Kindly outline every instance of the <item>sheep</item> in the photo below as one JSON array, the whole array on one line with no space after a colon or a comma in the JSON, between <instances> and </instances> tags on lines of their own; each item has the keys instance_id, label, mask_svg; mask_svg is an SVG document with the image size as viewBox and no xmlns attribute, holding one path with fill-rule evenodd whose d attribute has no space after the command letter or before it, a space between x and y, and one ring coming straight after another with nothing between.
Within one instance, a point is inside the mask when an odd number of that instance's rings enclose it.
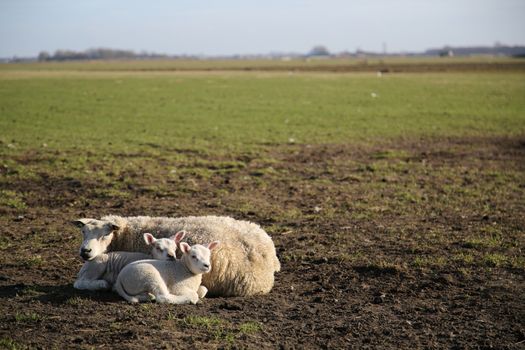
<instances>
[{"instance_id":1,"label":"sheep","mask_svg":"<svg viewBox=\"0 0 525 350\"><path fill-rule=\"evenodd\" d=\"M86 260L80 271L74 284L74 288L79 289L85 289L94 291L99 290L108 290L113 286L119 273L125 266L134 261L154 258L160 260L175 259L177 246L178 242L184 237L185 232L181 231L169 238L156 239L151 233L144 233L143 237L146 245L151 246L151 255L138 252L127 252L117 251L106 254L100 254L94 257L90 255L93 251L87 252L85 247L80 249L80 254L82 258ZM203 290L200 294L205 293Z\"/></svg>"},{"instance_id":2,"label":"sheep","mask_svg":"<svg viewBox=\"0 0 525 350\"><path fill-rule=\"evenodd\" d=\"M211 272L203 276L202 283L208 290L208 294L212 296L249 296L269 293L274 283L274 273L280 271L280 265L272 239L268 235L261 227L253 223L233 219L229 217L209 216L193 216L177 218L139 216L135 217L123 217L112 215L103 217L99 220L93 219L83 219L89 221L89 226L82 229L88 232L99 233L96 239L91 239L88 234L83 245L86 249L108 251L120 250L125 251L145 252L147 248L140 236L144 232L152 232L159 237L165 237L182 230L191 232L191 237L187 237L187 243L192 244L221 240L221 246L212 252L212 261L213 267Z\"/></svg>"},{"instance_id":3,"label":"sheep","mask_svg":"<svg viewBox=\"0 0 525 350\"><path fill-rule=\"evenodd\" d=\"M182 256L180 260L163 261L159 260L145 260L134 262L126 266L119 274L114 288L116 292L129 302L134 303L149 300L150 293L155 297L155 301L159 303L184 304L196 304L201 296L199 290L203 274L208 273L212 269L210 261L211 252L219 245L219 240L204 246L199 244L191 246L183 241L180 245Z\"/></svg>"}]
</instances>

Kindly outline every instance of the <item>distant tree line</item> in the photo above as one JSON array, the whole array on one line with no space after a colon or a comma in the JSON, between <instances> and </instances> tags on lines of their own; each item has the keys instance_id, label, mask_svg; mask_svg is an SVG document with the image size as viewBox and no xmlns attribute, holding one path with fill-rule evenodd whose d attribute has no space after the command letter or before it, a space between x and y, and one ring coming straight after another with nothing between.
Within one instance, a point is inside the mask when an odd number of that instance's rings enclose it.
<instances>
[{"instance_id":1,"label":"distant tree line","mask_svg":"<svg viewBox=\"0 0 525 350\"><path fill-rule=\"evenodd\" d=\"M102 48L89 49L84 51L58 50L53 54L43 51L38 55L38 61L56 61L79 60L136 59L200 59L204 58L213 59L260 59L307 58L348 57L374 57L397 56L455 56L488 55L520 57L525 57L525 46L508 46L497 43L492 47L487 46L473 47L454 47L446 46L442 48L429 49L424 52L402 53L387 53L369 52L358 49L354 52L349 52L331 53L325 46L321 45L314 46L307 54L291 53L275 53L264 55L244 55L214 56L208 57L192 55L168 55L144 52L137 53L130 50L125 50ZM34 60L34 58L15 58L9 61L29 61Z\"/></svg>"},{"instance_id":2,"label":"distant tree line","mask_svg":"<svg viewBox=\"0 0 525 350\"><path fill-rule=\"evenodd\" d=\"M58 50L52 55L45 51L40 52L38 56L38 61L55 61L78 60L91 60L114 59L142 59L163 58L167 58L168 56L160 54L143 52L139 53L129 50L125 50L102 48L96 48L94 49L89 49L84 51Z\"/></svg>"},{"instance_id":3,"label":"distant tree line","mask_svg":"<svg viewBox=\"0 0 525 350\"><path fill-rule=\"evenodd\" d=\"M312 48L307 55L308 56L330 56L331 54L327 48L325 46L321 45L317 45Z\"/></svg>"},{"instance_id":4,"label":"distant tree line","mask_svg":"<svg viewBox=\"0 0 525 350\"><path fill-rule=\"evenodd\" d=\"M455 56L485 55L498 55L502 56L523 57L525 56L525 46L509 46L497 44L492 47L487 46L469 47L454 47L446 46L443 48L429 49L424 52L424 55L431 56L444 56L444 53L451 52Z\"/></svg>"}]
</instances>

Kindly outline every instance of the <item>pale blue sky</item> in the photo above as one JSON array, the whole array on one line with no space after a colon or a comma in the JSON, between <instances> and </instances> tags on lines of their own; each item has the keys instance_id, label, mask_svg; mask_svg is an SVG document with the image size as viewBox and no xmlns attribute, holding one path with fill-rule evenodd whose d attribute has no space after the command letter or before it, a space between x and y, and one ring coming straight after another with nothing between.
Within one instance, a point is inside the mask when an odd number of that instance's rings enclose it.
<instances>
[{"instance_id":1,"label":"pale blue sky","mask_svg":"<svg viewBox=\"0 0 525 350\"><path fill-rule=\"evenodd\" d=\"M505 44L525 44L525 0L298 0L102 0L0 0L0 57L19 56L35 56L42 50L53 52L58 49L84 50L88 48L101 47L151 51L170 54L204 54L209 55L281 52L306 52L314 45L323 44L332 52L360 49L380 52L385 42L389 52L420 51L431 47L454 46L491 45L498 41Z\"/></svg>"}]
</instances>

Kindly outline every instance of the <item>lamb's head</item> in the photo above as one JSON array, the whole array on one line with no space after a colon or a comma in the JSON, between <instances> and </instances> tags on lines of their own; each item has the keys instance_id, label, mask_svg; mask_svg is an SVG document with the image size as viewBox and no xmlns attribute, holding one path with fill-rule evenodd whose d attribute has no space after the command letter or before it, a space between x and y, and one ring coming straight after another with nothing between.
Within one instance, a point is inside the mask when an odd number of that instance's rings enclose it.
<instances>
[{"instance_id":1,"label":"lamb's head","mask_svg":"<svg viewBox=\"0 0 525 350\"><path fill-rule=\"evenodd\" d=\"M150 233L144 233L143 236L146 244L151 246L151 254L154 259L163 260L175 260L177 247L179 243L185 236L185 231L181 231L168 238L163 238L157 239Z\"/></svg>"},{"instance_id":2,"label":"lamb's head","mask_svg":"<svg viewBox=\"0 0 525 350\"><path fill-rule=\"evenodd\" d=\"M198 244L191 246L184 242L180 243L180 248L182 251L183 255L182 259L190 271L195 274L200 274L207 273L211 271L211 251L221 244L218 240L205 246Z\"/></svg>"},{"instance_id":3,"label":"lamb's head","mask_svg":"<svg viewBox=\"0 0 525 350\"><path fill-rule=\"evenodd\" d=\"M86 218L73 221L73 224L80 228L83 236L83 241L80 247L79 253L82 258L87 261L94 259L97 256L104 253L111 242L115 231L119 229L119 226L114 223L106 221Z\"/></svg>"}]
</instances>

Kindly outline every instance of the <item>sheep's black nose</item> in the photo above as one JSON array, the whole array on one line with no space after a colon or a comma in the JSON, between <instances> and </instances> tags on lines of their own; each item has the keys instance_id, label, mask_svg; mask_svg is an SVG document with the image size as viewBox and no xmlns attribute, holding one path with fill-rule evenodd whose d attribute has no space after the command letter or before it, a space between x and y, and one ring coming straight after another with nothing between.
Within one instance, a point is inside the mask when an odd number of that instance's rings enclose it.
<instances>
[{"instance_id":1,"label":"sheep's black nose","mask_svg":"<svg viewBox=\"0 0 525 350\"><path fill-rule=\"evenodd\" d=\"M204 264L202 265L206 268L209 268L211 266L208 264Z\"/></svg>"},{"instance_id":2,"label":"sheep's black nose","mask_svg":"<svg viewBox=\"0 0 525 350\"><path fill-rule=\"evenodd\" d=\"M89 253L93 250L91 249L81 248L80 252L80 256L85 260L89 260L90 256L90 254Z\"/></svg>"},{"instance_id":3,"label":"sheep's black nose","mask_svg":"<svg viewBox=\"0 0 525 350\"><path fill-rule=\"evenodd\" d=\"M171 260L175 260L175 256L170 254L168 254L168 258Z\"/></svg>"}]
</instances>

